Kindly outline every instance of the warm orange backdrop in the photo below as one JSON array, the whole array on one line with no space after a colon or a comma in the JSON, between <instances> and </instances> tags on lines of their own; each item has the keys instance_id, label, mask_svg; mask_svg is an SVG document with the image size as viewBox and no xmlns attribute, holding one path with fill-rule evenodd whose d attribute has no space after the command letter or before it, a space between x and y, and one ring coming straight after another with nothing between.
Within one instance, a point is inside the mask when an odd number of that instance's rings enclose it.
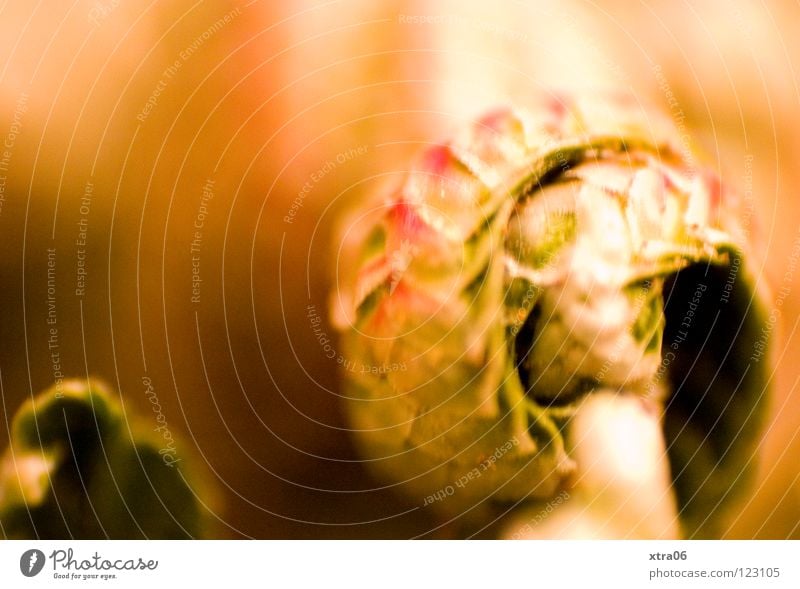
<instances>
[{"instance_id":1,"label":"warm orange backdrop","mask_svg":"<svg viewBox=\"0 0 800 589\"><path fill-rule=\"evenodd\" d=\"M325 316L335 219L345 205L391 181L420 143L435 140L494 103L516 101L549 88L617 87L682 112L688 131L728 182L753 191L766 263L762 273L777 289L789 287L776 346L775 399L755 493L729 531L732 537L800 538L798 363L800 337L796 332L800 270L784 278L798 231L800 123L798 86L800 11L793 3L738 2L730 8L708 1L685 4L657 0L633 7L628 2L399 2L201 2L139 3L111 0L41 3L13 0L0 7L0 138L13 136L0 215L0 361L4 415L54 380L47 326L47 248L56 248L56 306L61 369L70 376L97 375L121 391L126 406L150 419L141 377L150 376L171 427L185 436L208 465L219 489L217 534L227 537L409 537L431 527L419 514L390 517L409 508L387 491L344 493L376 485L356 465L338 408L336 367L318 343L306 313L310 303ZM86 293L77 297L79 220L86 217ZM191 302L193 266L202 280L199 302ZM89 210L80 210L88 181L92 183ZM192 240L200 244L193 265Z\"/></svg>"}]
</instances>

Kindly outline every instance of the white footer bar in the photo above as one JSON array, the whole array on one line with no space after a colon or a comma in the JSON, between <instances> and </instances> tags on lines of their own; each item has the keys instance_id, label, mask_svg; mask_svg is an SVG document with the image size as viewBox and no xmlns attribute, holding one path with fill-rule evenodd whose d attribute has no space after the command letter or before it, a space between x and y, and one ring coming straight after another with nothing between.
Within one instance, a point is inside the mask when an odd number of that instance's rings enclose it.
<instances>
[{"instance_id":1,"label":"white footer bar","mask_svg":"<svg viewBox=\"0 0 800 589\"><path fill-rule=\"evenodd\" d=\"M800 588L798 569L800 545L797 541L690 541L679 542L639 541L162 541L0 541L0 587L172 587L178 584L206 587L252 587L387 588L420 589L432 587L485 588L494 587L501 589L577 586L650 587L719 587Z\"/></svg>"}]
</instances>

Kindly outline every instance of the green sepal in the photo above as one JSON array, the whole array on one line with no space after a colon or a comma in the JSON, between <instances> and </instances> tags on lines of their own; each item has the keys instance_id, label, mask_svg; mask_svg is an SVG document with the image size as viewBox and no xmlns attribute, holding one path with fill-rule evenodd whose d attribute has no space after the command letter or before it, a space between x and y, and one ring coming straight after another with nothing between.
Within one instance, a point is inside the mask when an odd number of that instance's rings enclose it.
<instances>
[{"instance_id":1,"label":"green sepal","mask_svg":"<svg viewBox=\"0 0 800 589\"><path fill-rule=\"evenodd\" d=\"M0 531L6 538L73 539L183 539L203 537L204 533L203 512L194 478L185 465L185 449L173 444L170 451L171 459L165 461L163 439L150 429L130 421L118 400L97 380L72 380L54 386L23 404L14 417L11 429L11 443L0 461ZM181 461L174 460L176 447Z\"/></svg>"}]
</instances>

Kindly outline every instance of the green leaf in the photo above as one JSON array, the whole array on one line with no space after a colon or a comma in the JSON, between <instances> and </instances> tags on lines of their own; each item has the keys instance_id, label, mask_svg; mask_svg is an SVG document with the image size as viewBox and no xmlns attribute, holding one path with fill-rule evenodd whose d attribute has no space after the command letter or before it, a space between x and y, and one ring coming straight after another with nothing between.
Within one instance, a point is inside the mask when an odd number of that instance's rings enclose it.
<instances>
[{"instance_id":1,"label":"green leaf","mask_svg":"<svg viewBox=\"0 0 800 589\"><path fill-rule=\"evenodd\" d=\"M72 380L55 386L22 405L13 419L10 445L0 461L0 529L5 537L52 539L64 538L159 539L197 538L203 535L202 511L195 486L176 444L164 449L162 439L150 429L131 423L116 399L100 382Z\"/></svg>"}]
</instances>

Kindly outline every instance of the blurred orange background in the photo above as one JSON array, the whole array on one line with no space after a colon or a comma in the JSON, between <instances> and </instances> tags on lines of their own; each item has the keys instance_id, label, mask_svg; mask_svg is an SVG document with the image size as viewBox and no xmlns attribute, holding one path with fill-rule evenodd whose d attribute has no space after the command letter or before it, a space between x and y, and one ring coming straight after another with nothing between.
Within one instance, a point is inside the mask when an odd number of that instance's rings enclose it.
<instances>
[{"instance_id":1,"label":"blurred orange background","mask_svg":"<svg viewBox=\"0 0 800 589\"><path fill-rule=\"evenodd\" d=\"M221 537L297 538L408 537L426 533L431 523L366 475L356 461L337 400L337 366L320 345L308 317L310 304L326 323L336 220L348 205L394 180L420 145L443 138L468 119L499 103L519 103L544 90L611 88L631 92L670 111L728 183L753 196L764 260L761 275L774 289L789 288L775 342L774 400L753 495L729 526L730 538L800 538L800 517L797 311L800 272L788 273L800 238L798 198L800 11L796 3L646 3L562 1L522 2L389 1L207 2L134 3L123 0L90 0L56 4L11 1L0 7L0 133L6 139L0 169L5 178L0 195L0 375L4 417L0 440L7 441L7 419L24 399L52 384L57 375L102 377L120 392L126 408L150 419L142 377L150 377L171 428L181 433L218 488L215 534ZM48 348L47 248L55 248L58 371ZM334 330L324 322L324 331L336 345Z\"/></svg>"}]
</instances>

